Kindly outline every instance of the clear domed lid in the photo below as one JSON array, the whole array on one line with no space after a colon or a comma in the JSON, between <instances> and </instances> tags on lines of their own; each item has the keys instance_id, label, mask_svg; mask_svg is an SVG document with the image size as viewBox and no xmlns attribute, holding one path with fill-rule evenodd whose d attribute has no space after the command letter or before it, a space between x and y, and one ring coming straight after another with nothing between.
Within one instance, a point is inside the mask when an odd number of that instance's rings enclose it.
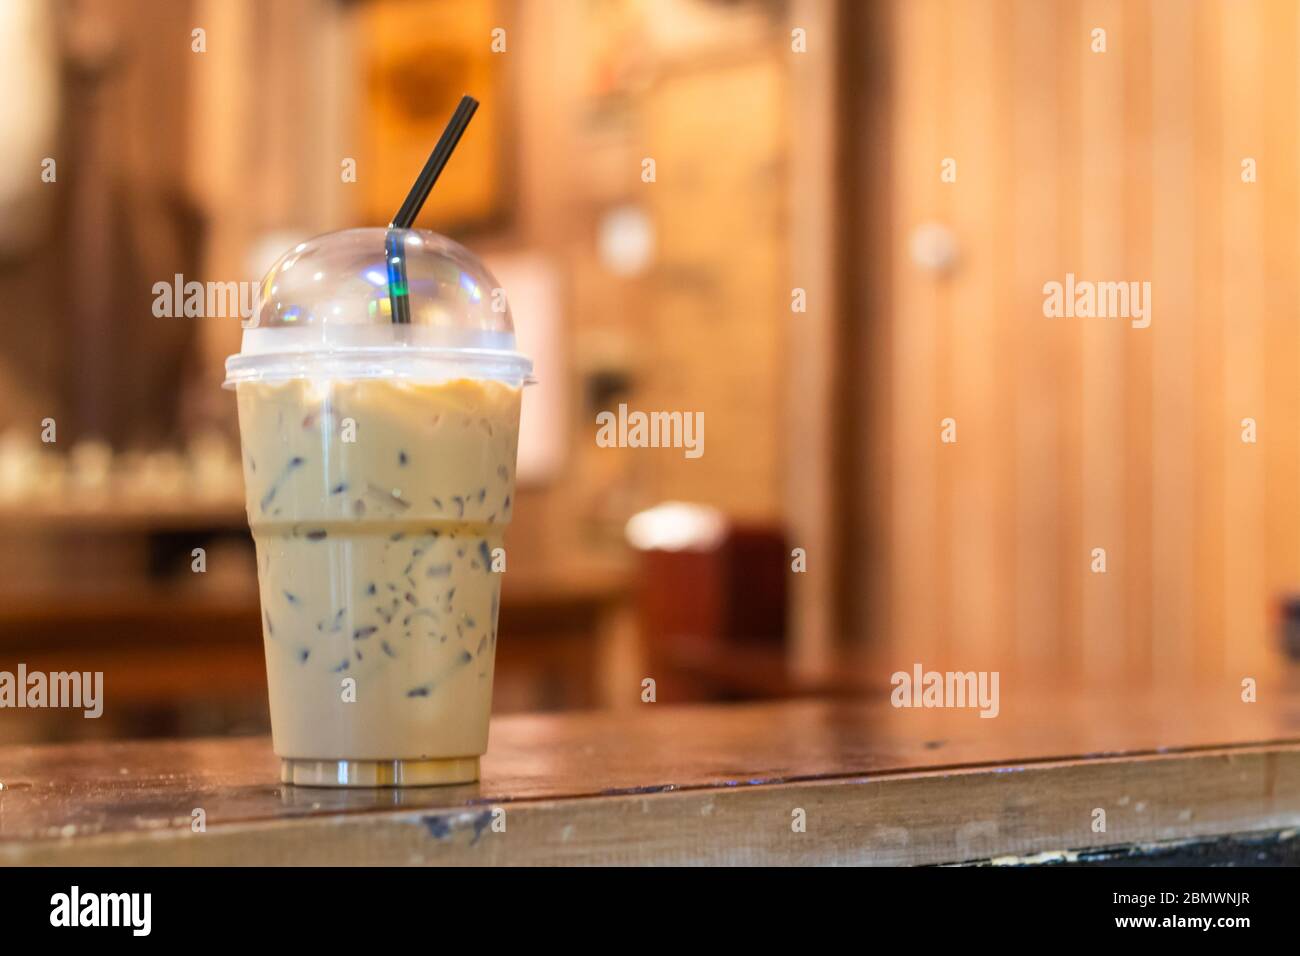
<instances>
[{"instance_id":1,"label":"clear domed lid","mask_svg":"<svg viewBox=\"0 0 1300 956\"><path fill-rule=\"evenodd\" d=\"M478 258L453 240L425 230L364 228L326 234L299 244L280 258L261 282L252 315L245 328L240 353L226 359L227 387L242 382L306 377L493 378L519 383L531 380L531 360L517 351L511 314L504 291Z\"/></svg>"}]
</instances>

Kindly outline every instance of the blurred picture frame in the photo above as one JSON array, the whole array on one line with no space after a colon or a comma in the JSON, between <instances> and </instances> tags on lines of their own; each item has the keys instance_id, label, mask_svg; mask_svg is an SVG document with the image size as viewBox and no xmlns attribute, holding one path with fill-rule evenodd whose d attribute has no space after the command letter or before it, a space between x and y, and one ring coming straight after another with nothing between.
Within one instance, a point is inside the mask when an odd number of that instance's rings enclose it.
<instances>
[{"instance_id":1,"label":"blurred picture frame","mask_svg":"<svg viewBox=\"0 0 1300 956\"><path fill-rule=\"evenodd\" d=\"M390 221L463 94L474 96L481 103L474 120L422 212L421 225L445 232L465 233L502 230L508 227L515 135L508 105L508 16L510 4L501 0L363 0L355 3L357 89L364 92L355 112L353 138L357 155L359 196L354 213L358 224Z\"/></svg>"}]
</instances>

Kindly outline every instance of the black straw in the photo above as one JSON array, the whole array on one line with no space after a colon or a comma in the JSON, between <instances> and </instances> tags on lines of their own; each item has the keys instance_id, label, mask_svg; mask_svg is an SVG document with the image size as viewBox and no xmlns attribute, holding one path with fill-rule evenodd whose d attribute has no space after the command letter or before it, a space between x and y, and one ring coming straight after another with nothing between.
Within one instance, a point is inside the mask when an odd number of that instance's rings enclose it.
<instances>
[{"instance_id":1,"label":"black straw","mask_svg":"<svg viewBox=\"0 0 1300 956\"><path fill-rule=\"evenodd\" d=\"M466 94L461 100L456 110L390 226L401 229L410 228L457 145L479 105L475 99Z\"/></svg>"},{"instance_id":2,"label":"black straw","mask_svg":"<svg viewBox=\"0 0 1300 956\"><path fill-rule=\"evenodd\" d=\"M462 99L399 210L390 224L386 239L386 256L392 324L410 324L409 290L403 240L394 230L410 228L447 163L479 105L477 100L467 95Z\"/></svg>"}]
</instances>

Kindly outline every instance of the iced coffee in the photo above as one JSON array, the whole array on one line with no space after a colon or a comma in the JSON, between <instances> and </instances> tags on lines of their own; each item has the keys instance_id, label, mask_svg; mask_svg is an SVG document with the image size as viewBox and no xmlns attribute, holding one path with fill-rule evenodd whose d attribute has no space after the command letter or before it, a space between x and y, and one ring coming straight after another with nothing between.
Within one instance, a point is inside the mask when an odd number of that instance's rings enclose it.
<instances>
[{"instance_id":1,"label":"iced coffee","mask_svg":"<svg viewBox=\"0 0 1300 956\"><path fill-rule=\"evenodd\" d=\"M289 782L329 785L391 785L459 782L477 779L478 757L486 750L506 531L513 509L521 392L531 366L514 351L508 312L493 311L487 302L494 284L489 274L460 247L430 233L413 233L409 251L411 325L387 323L384 289L366 275L370 257L384 254L383 230L357 230L322 238L286 257L264 284L261 315L271 322L245 333L245 349L230 361L239 412L247 511L255 540L274 745Z\"/></svg>"}]
</instances>

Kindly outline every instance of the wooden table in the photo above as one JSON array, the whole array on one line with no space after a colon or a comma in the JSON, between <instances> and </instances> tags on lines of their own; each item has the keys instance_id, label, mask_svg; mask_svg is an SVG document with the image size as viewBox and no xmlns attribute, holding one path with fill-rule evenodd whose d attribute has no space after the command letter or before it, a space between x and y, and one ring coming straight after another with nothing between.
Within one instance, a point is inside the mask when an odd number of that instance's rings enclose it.
<instances>
[{"instance_id":1,"label":"wooden table","mask_svg":"<svg viewBox=\"0 0 1300 956\"><path fill-rule=\"evenodd\" d=\"M1300 698L1264 695L1269 703L1242 704L1231 686L1165 697L1029 696L1003 686L1001 715L986 720L967 710L899 710L880 698L870 703L805 701L719 707L642 706L630 712L501 717L495 721L481 784L461 787L402 790L331 790L282 787L268 741L261 738L3 748L0 754L0 862L11 864L633 864L656 863L903 864L971 861L1034 862L1167 853L1194 846L1295 861L1300 816ZM202 810L207 829L194 833L195 810ZM1105 810L1105 832L1095 831L1096 810Z\"/></svg>"}]
</instances>

